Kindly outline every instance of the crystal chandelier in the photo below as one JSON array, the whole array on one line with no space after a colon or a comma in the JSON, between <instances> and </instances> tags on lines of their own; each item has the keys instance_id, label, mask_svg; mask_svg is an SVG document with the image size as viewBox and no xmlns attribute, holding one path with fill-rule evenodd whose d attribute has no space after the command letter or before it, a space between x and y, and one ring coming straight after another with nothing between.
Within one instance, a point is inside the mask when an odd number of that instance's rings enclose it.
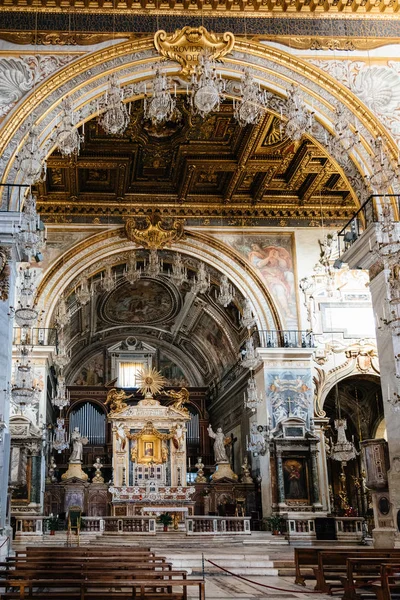
<instances>
[{"instance_id":1,"label":"crystal chandelier","mask_svg":"<svg viewBox=\"0 0 400 600\"><path fill-rule=\"evenodd\" d=\"M245 298L244 303L243 310L240 318L240 322L242 326L248 329L251 329L255 324L255 317L253 316L250 302L248 298Z\"/></svg>"},{"instance_id":2,"label":"crystal chandelier","mask_svg":"<svg viewBox=\"0 0 400 600\"><path fill-rule=\"evenodd\" d=\"M347 440L345 431L347 428L347 420L339 418L334 421L335 427L337 431L337 439L336 443L332 445L330 456L333 460L338 461L342 463L346 463L351 460L355 459L358 453L355 448L353 443Z\"/></svg>"},{"instance_id":3,"label":"crystal chandelier","mask_svg":"<svg viewBox=\"0 0 400 600\"><path fill-rule=\"evenodd\" d=\"M238 121L239 125L243 127L249 124L254 124L258 123L267 107L270 95L266 91L262 91L252 75L249 69L245 69L240 86L240 101L234 100L233 104L234 108L234 118Z\"/></svg>"},{"instance_id":4,"label":"crystal chandelier","mask_svg":"<svg viewBox=\"0 0 400 600\"><path fill-rule=\"evenodd\" d=\"M23 407L37 402L40 391L40 389L35 381L31 364L29 358L29 350L24 346L21 350L21 358L16 361L14 372L14 380L11 387L11 399L19 406Z\"/></svg>"},{"instance_id":5,"label":"crystal chandelier","mask_svg":"<svg viewBox=\"0 0 400 600\"><path fill-rule=\"evenodd\" d=\"M36 309L34 302L35 285L34 281L34 277L30 268L22 270L22 281L19 288L19 292L20 298L18 303L18 307L14 312L14 316L17 323L20 327L25 328L32 327L38 316L38 312Z\"/></svg>"},{"instance_id":6,"label":"crystal chandelier","mask_svg":"<svg viewBox=\"0 0 400 600\"><path fill-rule=\"evenodd\" d=\"M342 104L337 103L335 107L335 115L333 123L334 131L336 138L340 143L341 147L347 152L351 152L356 147L359 142L359 138L357 129L354 134L351 128L350 116L348 112Z\"/></svg>"},{"instance_id":7,"label":"crystal chandelier","mask_svg":"<svg viewBox=\"0 0 400 600\"><path fill-rule=\"evenodd\" d=\"M116 271L114 277L113 276L112 272L112 268L109 264L105 269L105 274L103 278L101 280L101 285L102 289L106 292L110 292L115 288L116 282Z\"/></svg>"},{"instance_id":8,"label":"crystal chandelier","mask_svg":"<svg viewBox=\"0 0 400 600\"><path fill-rule=\"evenodd\" d=\"M84 139L84 135L81 135L78 130L77 124L80 118L80 113L74 111L72 99L67 96L61 101L61 117L56 129L56 135L55 142L61 154L65 157L69 157L73 155L78 155L80 151L80 146Z\"/></svg>"},{"instance_id":9,"label":"crystal chandelier","mask_svg":"<svg viewBox=\"0 0 400 600\"><path fill-rule=\"evenodd\" d=\"M52 444L53 449L57 450L59 453L69 447L68 437L65 428L64 419L60 417L57 420L57 427L54 433Z\"/></svg>"},{"instance_id":10,"label":"crystal chandelier","mask_svg":"<svg viewBox=\"0 0 400 600\"><path fill-rule=\"evenodd\" d=\"M23 209L20 218L19 230L16 235L17 242L20 246L22 250L27 256L29 261L34 257L40 261L41 259L41 253L45 247L44 232L40 218L36 210L36 198L29 192L25 200Z\"/></svg>"},{"instance_id":11,"label":"crystal chandelier","mask_svg":"<svg viewBox=\"0 0 400 600\"><path fill-rule=\"evenodd\" d=\"M205 267L204 263L200 263L199 268L196 275L194 276L192 284L191 289L194 294L204 294L209 291L210 285L210 275Z\"/></svg>"},{"instance_id":12,"label":"crystal chandelier","mask_svg":"<svg viewBox=\"0 0 400 600\"><path fill-rule=\"evenodd\" d=\"M224 90L224 82L221 76L217 74L216 63L212 55L209 51L205 50L199 54L199 64L195 66L190 83L190 104L193 114L199 115L203 118L213 111L218 111L223 98L222 94Z\"/></svg>"},{"instance_id":13,"label":"crystal chandelier","mask_svg":"<svg viewBox=\"0 0 400 600\"><path fill-rule=\"evenodd\" d=\"M262 403L263 400L262 395L258 395L258 391L256 381L254 377L253 371L251 371L250 377L248 381L246 392L244 394L244 404L245 408L251 409L252 413L256 411L258 405Z\"/></svg>"},{"instance_id":14,"label":"crystal chandelier","mask_svg":"<svg viewBox=\"0 0 400 600\"><path fill-rule=\"evenodd\" d=\"M56 353L53 357L53 363L62 371L65 366L69 363L70 359L65 347L64 334L62 330L61 330L59 338L59 343L56 348Z\"/></svg>"},{"instance_id":15,"label":"crystal chandelier","mask_svg":"<svg viewBox=\"0 0 400 600\"><path fill-rule=\"evenodd\" d=\"M64 297L63 296L60 300L57 311L56 320L57 325L62 328L66 326L69 322L69 313L66 301Z\"/></svg>"},{"instance_id":16,"label":"crystal chandelier","mask_svg":"<svg viewBox=\"0 0 400 600\"><path fill-rule=\"evenodd\" d=\"M47 165L46 162L46 150L40 146L40 141L38 129L31 123L29 126L28 138L16 156L16 170L21 173L23 181L29 185L44 181L46 174Z\"/></svg>"},{"instance_id":17,"label":"crystal chandelier","mask_svg":"<svg viewBox=\"0 0 400 600\"><path fill-rule=\"evenodd\" d=\"M227 307L232 301L234 297L234 290L232 285L229 281L227 275L222 275L221 280L219 293L217 297L217 300L220 305Z\"/></svg>"},{"instance_id":18,"label":"crystal chandelier","mask_svg":"<svg viewBox=\"0 0 400 600\"><path fill-rule=\"evenodd\" d=\"M136 254L132 253L129 257L127 262L123 273L123 277L132 285L133 285L140 279L141 275L141 268L138 269L137 265Z\"/></svg>"},{"instance_id":19,"label":"crystal chandelier","mask_svg":"<svg viewBox=\"0 0 400 600\"><path fill-rule=\"evenodd\" d=\"M174 98L169 90L169 82L167 76L161 72L160 68L158 65L155 69L155 77L153 81L153 95L148 99L145 87L144 110L144 118L150 120L155 125L170 121L174 119L178 121L181 117L181 113L176 107L176 99Z\"/></svg>"},{"instance_id":20,"label":"crystal chandelier","mask_svg":"<svg viewBox=\"0 0 400 600\"><path fill-rule=\"evenodd\" d=\"M78 302L81 306L84 306L89 303L90 300L92 295L92 291L90 290L89 289L89 284L88 279L85 277L81 279L79 286L80 286L78 290L76 290L76 298Z\"/></svg>"},{"instance_id":21,"label":"crystal chandelier","mask_svg":"<svg viewBox=\"0 0 400 600\"><path fill-rule=\"evenodd\" d=\"M59 376L58 379L56 396L52 400L52 404L57 407L60 411L64 408L70 405L70 393L66 388L65 381L64 377Z\"/></svg>"},{"instance_id":22,"label":"crystal chandelier","mask_svg":"<svg viewBox=\"0 0 400 600\"><path fill-rule=\"evenodd\" d=\"M371 159L370 167L371 175L366 177L372 188L377 195L385 195L388 191L389 188L396 184L397 180L396 170L384 150L383 141L381 137L377 137L373 142L372 145L374 153Z\"/></svg>"},{"instance_id":23,"label":"crystal chandelier","mask_svg":"<svg viewBox=\"0 0 400 600\"><path fill-rule=\"evenodd\" d=\"M99 117L98 121L103 130L107 133L112 135L121 134L125 131L129 123L129 115L127 107L123 102L124 97L124 93L120 86L117 76L114 74L108 79L108 88L104 98L99 104L99 110L105 112Z\"/></svg>"},{"instance_id":24,"label":"crystal chandelier","mask_svg":"<svg viewBox=\"0 0 400 600\"><path fill-rule=\"evenodd\" d=\"M311 113L306 110L302 93L299 87L293 84L287 92L287 100L286 104L287 110L287 115L288 119L285 126L285 134L291 139L298 142L302 137L310 128Z\"/></svg>"},{"instance_id":25,"label":"crystal chandelier","mask_svg":"<svg viewBox=\"0 0 400 600\"><path fill-rule=\"evenodd\" d=\"M149 258L148 262L145 266L145 274L150 277L156 278L162 273L163 269L163 262L160 258L156 249L150 249Z\"/></svg>"},{"instance_id":26,"label":"crystal chandelier","mask_svg":"<svg viewBox=\"0 0 400 600\"><path fill-rule=\"evenodd\" d=\"M170 276L174 284L179 287L188 280L187 273L187 269L183 262L181 255L179 253L175 253L173 259L172 268L172 272Z\"/></svg>"},{"instance_id":27,"label":"crystal chandelier","mask_svg":"<svg viewBox=\"0 0 400 600\"><path fill-rule=\"evenodd\" d=\"M250 370L254 370L261 364L262 360L258 356L257 352L254 345L253 337L249 337L245 343L245 347L241 353L241 366Z\"/></svg>"}]
</instances>

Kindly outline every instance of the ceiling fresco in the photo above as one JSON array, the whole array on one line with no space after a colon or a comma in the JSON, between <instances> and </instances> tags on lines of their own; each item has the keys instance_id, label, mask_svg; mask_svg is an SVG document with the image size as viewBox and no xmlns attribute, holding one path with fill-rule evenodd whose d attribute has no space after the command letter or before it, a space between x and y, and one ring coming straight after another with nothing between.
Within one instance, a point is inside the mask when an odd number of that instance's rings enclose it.
<instances>
[{"instance_id":1,"label":"ceiling fresco","mask_svg":"<svg viewBox=\"0 0 400 600\"><path fill-rule=\"evenodd\" d=\"M55 152L49 157L46 181L38 186L38 209L46 222L79 222L96 223L121 222L126 217L158 213L165 217L169 216L185 218L187 224L283 224L318 225L321 218L341 220L350 218L356 208L349 186L327 154L309 139L294 142L284 137L279 119L267 113L261 123L242 128L234 121L232 104L224 103L219 111L204 120L190 115L182 100L179 105L183 119L157 127L143 120L142 102L133 103L129 127L123 135L106 135L94 119L85 126L85 143L79 156L69 159Z\"/></svg>"}]
</instances>

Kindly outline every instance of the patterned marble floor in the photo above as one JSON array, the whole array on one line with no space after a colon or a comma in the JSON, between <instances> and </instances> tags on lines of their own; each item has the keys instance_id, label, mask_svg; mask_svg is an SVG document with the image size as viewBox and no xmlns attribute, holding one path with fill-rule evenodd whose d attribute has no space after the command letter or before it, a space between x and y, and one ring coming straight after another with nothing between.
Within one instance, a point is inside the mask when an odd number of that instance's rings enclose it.
<instances>
[{"instance_id":1,"label":"patterned marble floor","mask_svg":"<svg viewBox=\"0 0 400 600\"><path fill-rule=\"evenodd\" d=\"M327 600L333 597L322 594L306 593L306 591L312 591L311 586L304 588L294 585L290 579L282 577L259 577L255 576L251 577L252 581L275 587L281 588L289 591L279 591L270 589L229 576L206 575L206 600L229 600L233 599L242 600L304 600L313 598L318 598L318 600ZM188 598L197 598L195 590L191 589L188 593Z\"/></svg>"}]
</instances>

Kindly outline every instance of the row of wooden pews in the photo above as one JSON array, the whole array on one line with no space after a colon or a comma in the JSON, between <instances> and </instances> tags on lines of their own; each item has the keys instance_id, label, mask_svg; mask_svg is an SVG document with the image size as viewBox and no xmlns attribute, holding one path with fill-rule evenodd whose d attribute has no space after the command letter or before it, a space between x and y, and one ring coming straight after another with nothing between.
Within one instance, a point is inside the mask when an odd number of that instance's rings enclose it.
<instances>
[{"instance_id":1,"label":"row of wooden pews","mask_svg":"<svg viewBox=\"0 0 400 600\"><path fill-rule=\"evenodd\" d=\"M295 548L295 564L296 572L295 583L305 585L306 579L315 580L315 590L320 592L339 596L344 600L357 600L367 597L382 600L393 600L400 597L400 549L380 549L360 547L358 548L340 548L336 549L318 548Z\"/></svg>"},{"instance_id":2,"label":"row of wooden pews","mask_svg":"<svg viewBox=\"0 0 400 600\"><path fill-rule=\"evenodd\" d=\"M135 599L156 600L186 600L188 587L197 587L199 600L204 600L205 596L204 583L203 579L188 579L186 571L174 570L171 563L167 562L165 557L158 556L148 548L130 547L88 547L70 548L58 547L29 547L24 551L17 551L15 556L7 558L6 562L0 563L0 586L3 591L0 597L4 600L19 599L64 600L88 600L93 597L99 600L106 600L115 598L119 600Z\"/></svg>"}]
</instances>

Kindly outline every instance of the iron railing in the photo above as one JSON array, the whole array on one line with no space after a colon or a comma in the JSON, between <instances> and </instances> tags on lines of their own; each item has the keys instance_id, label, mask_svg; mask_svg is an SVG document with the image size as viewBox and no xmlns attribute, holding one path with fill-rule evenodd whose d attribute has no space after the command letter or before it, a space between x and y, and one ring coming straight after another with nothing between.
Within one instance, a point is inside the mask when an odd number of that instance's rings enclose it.
<instances>
[{"instance_id":1,"label":"iron railing","mask_svg":"<svg viewBox=\"0 0 400 600\"><path fill-rule=\"evenodd\" d=\"M254 345L255 347L264 348L314 348L314 340L313 335L310 331L300 330L260 330L253 333Z\"/></svg>"},{"instance_id":2,"label":"iron railing","mask_svg":"<svg viewBox=\"0 0 400 600\"><path fill-rule=\"evenodd\" d=\"M338 242L339 256L345 252L360 236L367 228L372 223L378 223L382 214L382 210L385 205L390 204L394 221L399 221L400 209L400 195L371 195L368 199L338 233Z\"/></svg>"}]
</instances>

